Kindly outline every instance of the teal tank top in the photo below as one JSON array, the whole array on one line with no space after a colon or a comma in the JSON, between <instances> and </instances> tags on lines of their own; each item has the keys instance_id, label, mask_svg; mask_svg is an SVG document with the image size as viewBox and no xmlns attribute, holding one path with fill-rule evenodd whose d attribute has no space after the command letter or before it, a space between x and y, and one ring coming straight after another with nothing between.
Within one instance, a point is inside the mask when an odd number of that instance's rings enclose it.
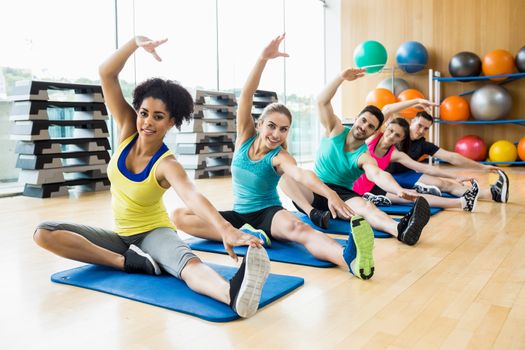
<instances>
[{"instance_id":1,"label":"teal tank top","mask_svg":"<svg viewBox=\"0 0 525 350\"><path fill-rule=\"evenodd\" d=\"M277 190L277 186L280 176L276 171L272 165L272 158L282 150L280 146L266 154L262 159L254 161L249 158L248 151L256 138L256 134L242 144L239 149L234 152L231 169L232 174L234 211L243 214L253 212L273 206L282 206Z\"/></svg>"},{"instance_id":2,"label":"teal tank top","mask_svg":"<svg viewBox=\"0 0 525 350\"><path fill-rule=\"evenodd\" d=\"M354 182L364 173L358 166L358 158L367 151L367 145L364 144L354 151L348 152L344 152L345 140L350 130L347 126L341 134L331 137L323 137L321 139L314 166L314 171L323 182L333 184L344 187L351 190Z\"/></svg>"}]
</instances>

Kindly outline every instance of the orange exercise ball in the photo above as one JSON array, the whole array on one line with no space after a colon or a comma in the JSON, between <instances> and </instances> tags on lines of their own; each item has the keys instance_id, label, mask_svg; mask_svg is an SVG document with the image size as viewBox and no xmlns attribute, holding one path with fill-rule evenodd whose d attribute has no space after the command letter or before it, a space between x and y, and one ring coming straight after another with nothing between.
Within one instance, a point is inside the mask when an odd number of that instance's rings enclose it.
<instances>
[{"instance_id":1,"label":"orange exercise ball","mask_svg":"<svg viewBox=\"0 0 525 350\"><path fill-rule=\"evenodd\" d=\"M519 158L523 161L525 161L525 136L523 137L522 137L518 144L518 147L517 147Z\"/></svg>"},{"instance_id":2,"label":"orange exercise ball","mask_svg":"<svg viewBox=\"0 0 525 350\"><path fill-rule=\"evenodd\" d=\"M490 161L497 162L513 162L517 160L518 154L516 146L512 142L505 140L500 140L492 144L489 150L489 157ZM503 164L501 165L505 166L508 164Z\"/></svg>"},{"instance_id":3,"label":"orange exercise ball","mask_svg":"<svg viewBox=\"0 0 525 350\"><path fill-rule=\"evenodd\" d=\"M449 96L441 103L440 108L440 118L444 120L453 121L462 121L467 120L470 116L470 109L468 101L464 98L460 96Z\"/></svg>"},{"instance_id":4,"label":"orange exercise ball","mask_svg":"<svg viewBox=\"0 0 525 350\"><path fill-rule=\"evenodd\" d=\"M403 91L398 95L398 100L401 101L406 101L414 99L422 98L424 99L425 97L422 92L416 89L407 89ZM417 113L421 111L421 109L413 107L411 107L403 110L398 114L402 115L404 117L411 118L415 117Z\"/></svg>"},{"instance_id":5,"label":"orange exercise ball","mask_svg":"<svg viewBox=\"0 0 525 350\"><path fill-rule=\"evenodd\" d=\"M376 88L369 92L366 98L366 105L373 105L381 109L387 104L391 104L396 102L396 98L394 94L390 90L383 88Z\"/></svg>"},{"instance_id":6,"label":"orange exercise ball","mask_svg":"<svg viewBox=\"0 0 525 350\"><path fill-rule=\"evenodd\" d=\"M515 72L516 68L515 69L514 56L510 52L502 49L497 49L485 55L482 61L482 70L484 75L488 76L488 75L511 74ZM493 78L490 80L505 80L506 76L501 78Z\"/></svg>"}]
</instances>

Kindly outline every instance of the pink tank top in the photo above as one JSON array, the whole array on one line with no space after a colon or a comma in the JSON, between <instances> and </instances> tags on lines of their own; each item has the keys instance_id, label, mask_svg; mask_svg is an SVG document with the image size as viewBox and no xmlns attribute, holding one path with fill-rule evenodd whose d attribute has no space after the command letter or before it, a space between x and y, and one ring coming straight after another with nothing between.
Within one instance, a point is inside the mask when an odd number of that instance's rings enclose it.
<instances>
[{"instance_id":1,"label":"pink tank top","mask_svg":"<svg viewBox=\"0 0 525 350\"><path fill-rule=\"evenodd\" d=\"M369 154L376 160L379 168L383 170L387 168L390 163L391 157L394 150L394 145L391 146L386 154L382 157L378 157L374 152L376 146L380 139L383 135L383 133L379 133L368 145ZM369 192L373 188L375 184L366 177L366 174L363 174L354 182L352 190L358 194L362 196L365 192Z\"/></svg>"}]
</instances>

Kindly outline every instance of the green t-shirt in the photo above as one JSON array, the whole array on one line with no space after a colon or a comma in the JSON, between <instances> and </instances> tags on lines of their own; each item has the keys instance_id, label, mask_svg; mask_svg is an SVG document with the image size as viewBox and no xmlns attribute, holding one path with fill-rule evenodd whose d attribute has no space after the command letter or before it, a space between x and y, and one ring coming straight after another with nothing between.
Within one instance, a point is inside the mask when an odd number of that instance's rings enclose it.
<instances>
[{"instance_id":1,"label":"green t-shirt","mask_svg":"<svg viewBox=\"0 0 525 350\"><path fill-rule=\"evenodd\" d=\"M323 182L338 185L351 190L354 182L364 173L358 166L358 160L361 155L367 151L367 147L366 143L360 146L357 150L349 152L345 152L345 140L351 128L345 127L344 131L340 134L333 137L324 137L321 139L314 166L314 170L317 175Z\"/></svg>"}]
</instances>

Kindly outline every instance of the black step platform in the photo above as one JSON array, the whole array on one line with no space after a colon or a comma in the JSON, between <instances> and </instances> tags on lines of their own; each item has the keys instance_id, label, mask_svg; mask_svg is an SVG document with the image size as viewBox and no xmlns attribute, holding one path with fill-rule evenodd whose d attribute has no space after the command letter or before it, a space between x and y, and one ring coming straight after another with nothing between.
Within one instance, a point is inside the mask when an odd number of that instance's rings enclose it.
<instances>
[{"instance_id":1,"label":"black step platform","mask_svg":"<svg viewBox=\"0 0 525 350\"><path fill-rule=\"evenodd\" d=\"M14 124L11 130L11 138L17 140L31 141L34 140L50 140L50 135L48 129L52 126L69 127L74 128L73 133L80 138L96 138L109 137L108 128L106 122L102 120L34 120L32 121L20 121Z\"/></svg>"},{"instance_id":2,"label":"black step platform","mask_svg":"<svg viewBox=\"0 0 525 350\"><path fill-rule=\"evenodd\" d=\"M107 164L110 160L110 154L106 151L100 151L98 152L75 152L40 155L19 154L17 159L16 168L31 170L38 169L49 169L73 166L90 165Z\"/></svg>"},{"instance_id":3,"label":"black step platform","mask_svg":"<svg viewBox=\"0 0 525 350\"><path fill-rule=\"evenodd\" d=\"M60 82L43 81L31 80L27 80L25 81L18 81L13 89L10 99L15 100L48 100L49 98L48 90L57 90L64 91L71 90L82 99L86 101L97 102L103 102L103 93L100 85L83 84Z\"/></svg>"},{"instance_id":4,"label":"black step platform","mask_svg":"<svg viewBox=\"0 0 525 350\"><path fill-rule=\"evenodd\" d=\"M60 183L37 185L26 184L24 187L23 195L31 197L44 198L63 196L69 195L69 191L72 187L77 190L84 192L106 190L110 188L110 182L108 178L101 178L97 179L85 179L71 180Z\"/></svg>"},{"instance_id":5,"label":"black step platform","mask_svg":"<svg viewBox=\"0 0 525 350\"><path fill-rule=\"evenodd\" d=\"M71 114L71 120L104 120L108 119L108 113L104 103L83 102L61 101L15 101L12 105L10 113L10 120L14 121L25 120L46 120L53 119L48 112L48 109L71 109L75 112Z\"/></svg>"},{"instance_id":6,"label":"black step platform","mask_svg":"<svg viewBox=\"0 0 525 350\"><path fill-rule=\"evenodd\" d=\"M225 152L234 152L234 144L231 142L218 142L216 143L180 143L176 144L175 149L175 153L181 155L205 154Z\"/></svg>"},{"instance_id":7,"label":"black step platform","mask_svg":"<svg viewBox=\"0 0 525 350\"><path fill-rule=\"evenodd\" d=\"M36 155L41 154L51 154L75 152L94 152L107 150L111 149L109 141L107 138L92 139L87 138L83 139L64 138L66 139L31 141L18 141L16 144L15 152L23 154L32 154Z\"/></svg>"}]
</instances>

